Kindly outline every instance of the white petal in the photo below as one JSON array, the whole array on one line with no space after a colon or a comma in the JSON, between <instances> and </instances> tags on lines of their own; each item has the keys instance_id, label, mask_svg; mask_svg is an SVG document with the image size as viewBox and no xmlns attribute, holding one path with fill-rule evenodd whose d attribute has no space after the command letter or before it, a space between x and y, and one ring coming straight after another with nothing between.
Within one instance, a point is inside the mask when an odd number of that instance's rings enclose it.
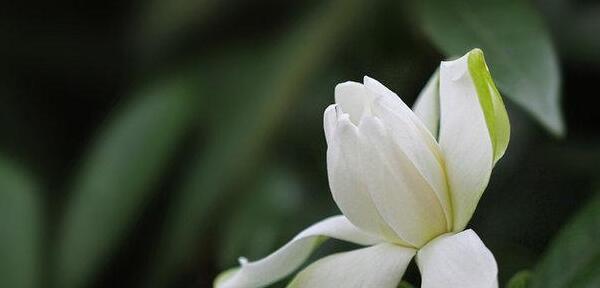
<instances>
[{"instance_id":1,"label":"white petal","mask_svg":"<svg viewBox=\"0 0 600 288\"><path fill-rule=\"evenodd\" d=\"M324 116L324 127L325 137L328 144L332 141L333 136L332 136L336 128L337 124L337 112L336 110L337 104L333 104L329 106L325 109Z\"/></svg>"},{"instance_id":2,"label":"white petal","mask_svg":"<svg viewBox=\"0 0 600 288\"><path fill-rule=\"evenodd\" d=\"M302 288L306 287L333 288L341 287L350 288L370 287L385 288L395 288L400 281L411 259L415 255L415 250L386 243L382 243L377 245L352 251L332 255L319 260L309 266L297 275L287 288Z\"/></svg>"},{"instance_id":3,"label":"white petal","mask_svg":"<svg viewBox=\"0 0 600 288\"><path fill-rule=\"evenodd\" d=\"M417 252L417 263L421 272L422 284L421 288L445 288L450 287L473 288L498 288L497 271L497 264L492 254L475 233L471 230L467 230L454 235L443 235L429 243Z\"/></svg>"},{"instance_id":4,"label":"white petal","mask_svg":"<svg viewBox=\"0 0 600 288\"><path fill-rule=\"evenodd\" d=\"M366 76L364 76L363 81L365 87L376 94L377 95L382 96L390 100L395 100L393 99L399 98L397 94L378 81L370 77Z\"/></svg>"},{"instance_id":5,"label":"white petal","mask_svg":"<svg viewBox=\"0 0 600 288\"><path fill-rule=\"evenodd\" d=\"M372 100L372 94L368 93L363 84L355 82L349 81L336 85L335 90L335 99L337 104L345 113L349 114L350 120L357 125L364 114L369 114L370 103Z\"/></svg>"},{"instance_id":6,"label":"white petal","mask_svg":"<svg viewBox=\"0 0 600 288\"><path fill-rule=\"evenodd\" d=\"M407 156L419 172L425 179L435 193L443 209L448 229L452 227L452 209L448 191L443 161L440 148L432 134L421 120L396 94L392 92L380 83L373 79L365 77L365 87L379 95L372 103L371 114L381 120L393 139L396 147Z\"/></svg>"},{"instance_id":7,"label":"white petal","mask_svg":"<svg viewBox=\"0 0 600 288\"><path fill-rule=\"evenodd\" d=\"M432 187L419 171L400 145L392 138L392 132L386 128L387 124L374 117L364 117L359 128L364 151L362 162L368 189L375 205L382 216L399 237L415 247L421 246L436 236L446 232L448 227L443 207Z\"/></svg>"},{"instance_id":8,"label":"white petal","mask_svg":"<svg viewBox=\"0 0 600 288\"><path fill-rule=\"evenodd\" d=\"M395 113L405 116L417 127L419 132L428 145L430 145L432 150L436 150L437 144L435 140L434 134L432 134L422 121L401 99L397 94L393 92L376 80L366 76L364 77L365 87L369 90L382 97L374 97L377 98L381 98L380 103L384 104Z\"/></svg>"},{"instance_id":9,"label":"white petal","mask_svg":"<svg viewBox=\"0 0 600 288\"><path fill-rule=\"evenodd\" d=\"M439 71L435 71L419 95L413 107L413 110L417 116L421 119L432 135L437 136L438 134L440 114L439 99Z\"/></svg>"},{"instance_id":10,"label":"white petal","mask_svg":"<svg viewBox=\"0 0 600 288\"><path fill-rule=\"evenodd\" d=\"M359 230L353 225L343 216L335 216L326 219L313 225L300 233L296 237L281 248L270 255L253 263L241 258L241 268L226 271L219 276L215 281L215 287L222 288L249 288L265 286L281 279L299 267L308 258L311 253L322 241L328 237L335 238L363 245L372 245L381 242L379 238L366 234Z\"/></svg>"},{"instance_id":11,"label":"white petal","mask_svg":"<svg viewBox=\"0 0 600 288\"><path fill-rule=\"evenodd\" d=\"M488 183L492 169L494 156L493 147L483 111L471 76L468 70L468 54L454 61L442 62L440 70L440 106L441 112L439 142L445 158L447 176L453 205L454 219L453 231L462 231L470 219L484 190Z\"/></svg>"},{"instance_id":12,"label":"white petal","mask_svg":"<svg viewBox=\"0 0 600 288\"><path fill-rule=\"evenodd\" d=\"M381 236L386 239L393 242L401 242L393 231L386 223L380 215L373 202L365 184L365 173L360 159L362 151L358 141L358 130L355 125L351 123L346 113L338 118L340 119L330 120L336 112L329 107L325 114L326 130L329 130L327 155L327 163L329 183L333 198L340 209L347 218L356 226L365 231Z\"/></svg>"}]
</instances>

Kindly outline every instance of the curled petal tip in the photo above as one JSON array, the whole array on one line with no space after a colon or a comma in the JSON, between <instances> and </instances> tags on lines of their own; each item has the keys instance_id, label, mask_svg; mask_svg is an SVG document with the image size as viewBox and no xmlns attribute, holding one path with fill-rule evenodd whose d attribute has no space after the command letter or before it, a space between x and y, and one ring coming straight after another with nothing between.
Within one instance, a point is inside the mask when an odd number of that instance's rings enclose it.
<instances>
[{"instance_id":1,"label":"curled petal tip","mask_svg":"<svg viewBox=\"0 0 600 288\"><path fill-rule=\"evenodd\" d=\"M246 265L249 262L247 258L243 257L239 257L238 260L239 264L242 266Z\"/></svg>"}]
</instances>

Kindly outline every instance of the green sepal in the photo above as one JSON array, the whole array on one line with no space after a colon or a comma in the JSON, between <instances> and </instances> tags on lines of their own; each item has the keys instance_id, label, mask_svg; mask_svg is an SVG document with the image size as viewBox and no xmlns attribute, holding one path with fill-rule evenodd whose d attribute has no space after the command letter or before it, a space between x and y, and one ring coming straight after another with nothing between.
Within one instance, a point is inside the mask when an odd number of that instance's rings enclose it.
<instances>
[{"instance_id":1,"label":"green sepal","mask_svg":"<svg viewBox=\"0 0 600 288\"><path fill-rule=\"evenodd\" d=\"M476 48L469 52L468 61L468 69L473 81L484 115L490 136L493 148L493 163L495 164L504 154L508 145L510 136L510 125L507 113L501 96L492 78L484 57L482 50Z\"/></svg>"}]
</instances>

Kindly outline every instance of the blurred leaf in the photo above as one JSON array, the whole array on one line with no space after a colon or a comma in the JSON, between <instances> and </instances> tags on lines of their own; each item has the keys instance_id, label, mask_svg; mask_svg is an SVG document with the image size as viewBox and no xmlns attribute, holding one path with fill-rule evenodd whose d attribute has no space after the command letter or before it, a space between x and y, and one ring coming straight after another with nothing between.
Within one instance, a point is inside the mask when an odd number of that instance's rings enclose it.
<instances>
[{"instance_id":1,"label":"blurred leaf","mask_svg":"<svg viewBox=\"0 0 600 288\"><path fill-rule=\"evenodd\" d=\"M23 288L39 287L40 266L41 223L41 211L36 192L37 188L33 180L23 171L0 156L0 287Z\"/></svg>"},{"instance_id":2,"label":"blurred leaf","mask_svg":"<svg viewBox=\"0 0 600 288\"><path fill-rule=\"evenodd\" d=\"M560 104L560 77L558 60L553 46L543 23L536 11L524 0L491 0L487 1L467 0L446 1L442 0L426 0L420 2L419 9L424 29L438 47L449 57L462 55L473 48L481 48L484 52L496 84L510 98L529 112L550 131L557 135L564 134L564 126Z\"/></svg>"},{"instance_id":3,"label":"blurred leaf","mask_svg":"<svg viewBox=\"0 0 600 288\"><path fill-rule=\"evenodd\" d=\"M218 255L221 268L229 268L237 262L237 258L241 255L249 259L258 259L264 257L276 249L283 235L288 231L287 227L294 227L293 222L298 220L297 215L301 214L302 195L300 185L291 172L279 166L272 167L259 184L256 190L245 194L236 207L232 207L231 218L225 225L224 233L222 233Z\"/></svg>"},{"instance_id":4,"label":"blurred leaf","mask_svg":"<svg viewBox=\"0 0 600 288\"><path fill-rule=\"evenodd\" d=\"M600 287L600 246L597 241L600 239L600 193L597 193L566 225L559 234L552 242L548 250L532 276L530 288L569 288L592 287Z\"/></svg>"},{"instance_id":5,"label":"blurred leaf","mask_svg":"<svg viewBox=\"0 0 600 288\"><path fill-rule=\"evenodd\" d=\"M107 262L111 252L128 231L151 196L163 170L173 154L185 131L195 110L192 101L191 91L177 77L176 81L161 83L147 87L135 96L134 100L117 113L102 133L87 157L74 185L66 210L62 231L59 236L56 273L57 287L81 287L87 283L99 266Z\"/></svg>"},{"instance_id":6,"label":"blurred leaf","mask_svg":"<svg viewBox=\"0 0 600 288\"><path fill-rule=\"evenodd\" d=\"M538 6L544 13L559 47L562 57L575 60L581 63L591 64L590 62L600 63L600 40L598 36L600 33L600 6L598 1L550 0L552 1L540 1Z\"/></svg>"},{"instance_id":7,"label":"blurred leaf","mask_svg":"<svg viewBox=\"0 0 600 288\"><path fill-rule=\"evenodd\" d=\"M225 119L217 125L216 134L211 136L206 149L191 170L175 200L167 212L164 236L158 250L159 254L146 286L151 287L166 287L170 277L189 259L194 247L198 247L198 235L217 220L212 215L218 205L227 202L229 198L238 196L228 194L230 185L236 182L244 171L250 171L259 158L273 131L292 107L293 100L314 71L323 65L331 54L331 50L338 42L347 25L355 22L359 6L357 1L332 1L323 4L322 10L310 15L308 22L300 23L298 30L286 33L285 38L268 47L274 50L264 55L255 55L251 65L244 67L237 63L222 69L246 71L242 78L230 78L226 85L235 87L242 79L257 77L257 81L248 89L240 91L235 104L235 113L227 113ZM271 68L262 70L265 62L272 64Z\"/></svg>"},{"instance_id":8,"label":"blurred leaf","mask_svg":"<svg viewBox=\"0 0 600 288\"><path fill-rule=\"evenodd\" d=\"M506 287L509 288L525 288L529 287L529 284L532 274L530 271L521 271L517 273L509 280L509 281Z\"/></svg>"}]
</instances>

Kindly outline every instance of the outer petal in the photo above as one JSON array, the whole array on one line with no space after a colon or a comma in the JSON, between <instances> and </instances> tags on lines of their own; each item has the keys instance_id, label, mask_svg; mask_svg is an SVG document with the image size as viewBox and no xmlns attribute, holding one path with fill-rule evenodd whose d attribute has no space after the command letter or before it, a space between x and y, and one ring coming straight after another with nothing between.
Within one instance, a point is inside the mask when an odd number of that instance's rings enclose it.
<instances>
[{"instance_id":1,"label":"outer petal","mask_svg":"<svg viewBox=\"0 0 600 288\"><path fill-rule=\"evenodd\" d=\"M360 287L394 288L398 285L411 259L415 253L414 249L402 247L386 243L385 243L349 252L336 254L323 258L312 264L298 274L288 287L298 288L309 287L332 288L343 287L347 288Z\"/></svg>"},{"instance_id":2,"label":"outer petal","mask_svg":"<svg viewBox=\"0 0 600 288\"><path fill-rule=\"evenodd\" d=\"M366 175L368 190L377 208L385 220L400 237L415 247L420 247L436 236L447 232L447 223L442 206L431 185L415 166L415 164L395 141L392 136L393 132L387 129L387 124L375 117L366 117L361 120L360 128L364 152L362 161L364 165L364 171Z\"/></svg>"},{"instance_id":3,"label":"outer petal","mask_svg":"<svg viewBox=\"0 0 600 288\"><path fill-rule=\"evenodd\" d=\"M473 288L498 288L497 273L497 264L492 254L472 230L467 230L454 235L443 235L429 243L417 253L417 263L421 272L422 284L421 288L445 288L450 287Z\"/></svg>"},{"instance_id":4,"label":"outer petal","mask_svg":"<svg viewBox=\"0 0 600 288\"><path fill-rule=\"evenodd\" d=\"M313 225L300 233L296 237L281 248L265 258L254 262L248 262L244 258L240 258L241 268L226 271L216 278L214 286L220 288L243 288L262 287L281 279L299 267L308 257L313 250L328 237L335 238L363 245L372 245L382 241L378 238L364 233L359 230L353 225L343 216L335 216L326 219Z\"/></svg>"},{"instance_id":5,"label":"outer petal","mask_svg":"<svg viewBox=\"0 0 600 288\"><path fill-rule=\"evenodd\" d=\"M349 118L348 114L344 114L339 107L332 105L325 110L324 120L325 131L328 144L327 155L327 163L329 183L333 198L342 212L351 222L362 230L381 236L389 241L408 245L408 243L401 241L380 215L373 202L364 182L366 176L360 158L362 152L358 142L358 130Z\"/></svg>"},{"instance_id":6,"label":"outer petal","mask_svg":"<svg viewBox=\"0 0 600 288\"><path fill-rule=\"evenodd\" d=\"M436 70L420 93L413 107L414 112L423 122L433 136L437 137L439 129L440 110L439 103L439 70Z\"/></svg>"},{"instance_id":7,"label":"outer petal","mask_svg":"<svg viewBox=\"0 0 600 288\"><path fill-rule=\"evenodd\" d=\"M442 62L440 70L440 105L441 113L439 142L445 158L447 175L453 206L454 220L453 231L462 231L472 215L483 192L488 183L493 165L503 154L508 142L508 119L500 97L492 82L484 62L481 66L482 55L475 50L456 60L447 62ZM491 89L496 92L490 94Z\"/></svg>"}]
</instances>

